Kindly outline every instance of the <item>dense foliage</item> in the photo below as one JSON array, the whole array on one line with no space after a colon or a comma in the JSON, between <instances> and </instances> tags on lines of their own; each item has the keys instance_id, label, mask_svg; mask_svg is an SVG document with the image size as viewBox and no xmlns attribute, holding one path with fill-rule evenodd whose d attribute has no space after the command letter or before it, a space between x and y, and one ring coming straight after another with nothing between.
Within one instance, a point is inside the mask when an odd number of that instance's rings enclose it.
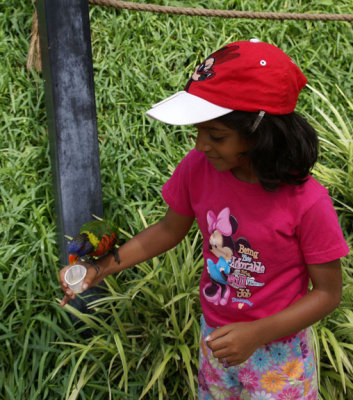
<instances>
[{"instance_id":1,"label":"dense foliage","mask_svg":"<svg viewBox=\"0 0 353 400\"><path fill-rule=\"evenodd\" d=\"M107 295L91 305L96 314L79 316L85 322L82 328L74 329L68 314L78 312L69 307L61 309L56 300L62 296L58 283L59 262L57 253L53 195L42 74L25 70L33 9L33 3L29 0L10 6L0 2L0 123L2 131L0 169L1 212L0 240L0 399L139 399L195 399L200 307L198 301L198 281L202 265L200 241L195 225L186 240L170 252L107 280ZM297 108L317 129L322 140L321 158L313 174L330 190L347 240L352 244L353 220L353 174L352 85L353 30L348 22L329 22L241 20L162 15L124 11L90 6L102 181L105 215L119 223L122 237L127 238L158 219L165 210L160 193L161 186L181 158L194 144L193 134L185 128L169 127L147 119L143 113L150 105L182 88L195 66L203 57L227 42L255 37L277 45L293 57L305 73L312 88L304 89ZM353 398L353 262L351 254L343 263L344 291L341 307L314 327L320 376L321 399L329 400ZM221 0L183 2L166 0L158 3L181 6L282 12L353 13L351 1L334 0L296 1ZM94 336L84 339L81 331L91 327Z\"/></svg>"}]
</instances>

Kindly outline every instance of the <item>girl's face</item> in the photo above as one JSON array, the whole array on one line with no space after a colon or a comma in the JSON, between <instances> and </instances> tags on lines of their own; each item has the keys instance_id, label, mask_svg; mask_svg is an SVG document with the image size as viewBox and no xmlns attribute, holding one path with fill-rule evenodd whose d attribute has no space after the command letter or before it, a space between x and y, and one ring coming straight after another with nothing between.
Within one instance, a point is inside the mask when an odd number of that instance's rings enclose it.
<instances>
[{"instance_id":1,"label":"girl's face","mask_svg":"<svg viewBox=\"0 0 353 400\"><path fill-rule=\"evenodd\" d=\"M211 162L217 171L223 171L230 170L237 178L246 182L259 182L253 171L250 161L247 157L241 154L249 149L250 145L245 139L240 137L237 132L218 121L214 120L204 122L195 125L198 132L195 149L205 154L209 162Z\"/></svg>"}]
</instances>

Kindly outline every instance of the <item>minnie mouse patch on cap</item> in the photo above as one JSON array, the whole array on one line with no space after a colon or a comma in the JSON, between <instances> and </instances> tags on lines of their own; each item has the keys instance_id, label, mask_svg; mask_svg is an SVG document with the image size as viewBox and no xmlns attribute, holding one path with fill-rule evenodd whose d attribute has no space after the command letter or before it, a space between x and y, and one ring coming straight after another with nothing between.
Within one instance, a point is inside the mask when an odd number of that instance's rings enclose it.
<instances>
[{"instance_id":1,"label":"minnie mouse patch on cap","mask_svg":"<svg viewBox=\"0 0 353 400\"><path fill-rule=\"evenodd\" d=\"M213 53L200 65L196 67L195 71L185 87L185 91L188 91L192 82L195 81L202 81L213 78L216 73L213 67L215 66L234 59L241 55L235 51L239 49L239 46L233 44L224 47L217 51Z\"/></svg>"},{"instance_id":2,"label":"minnie mouse patch on cap","mask_svg":"<svg viewBox=\"0 0 353 400\"><path fill-rule=\"evenodd\" d=\"M195 69L184 90L152 108L146 113L153 118L175 125L195 124L216 118L235 110L253 112L264 111L271 114L287 114L293 112L300 92L307 82L306 78L294 62L281 50L273 45L253 39L249 41L241 41L228 44L207 57L204 62Z\"/></svg>"}]
</instances>

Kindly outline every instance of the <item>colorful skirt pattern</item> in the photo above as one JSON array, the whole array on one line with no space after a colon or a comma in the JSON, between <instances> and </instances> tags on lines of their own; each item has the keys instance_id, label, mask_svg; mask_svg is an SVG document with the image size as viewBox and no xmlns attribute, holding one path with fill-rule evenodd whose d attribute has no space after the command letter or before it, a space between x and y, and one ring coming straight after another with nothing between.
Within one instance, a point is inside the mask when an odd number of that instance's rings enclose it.
<instances>
[{"instance_id":1,"label":"colorful skirt pattern","mask_svg":"<svg viewBox=\"0 0 353 400\"><path fill-rule=\"evenodd\" d=\"M215 329L208 326L202 315L201 320L201 335L199 369L199 385L198 400L205 400L318 400L318 392L317 377L314 352L310 328L303 330L295 336L285 341L279 341L264 345L257 349L249 359L238 366L228 367L213 356L204 339Z\"/></svg>"}]
</instances>

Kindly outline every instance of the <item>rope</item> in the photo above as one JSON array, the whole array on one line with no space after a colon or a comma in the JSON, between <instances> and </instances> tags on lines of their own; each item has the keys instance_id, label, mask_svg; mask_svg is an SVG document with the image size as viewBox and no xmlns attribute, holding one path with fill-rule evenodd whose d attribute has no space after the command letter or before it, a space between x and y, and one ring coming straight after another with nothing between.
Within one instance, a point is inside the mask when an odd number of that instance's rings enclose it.
<instances>
[{"instance_id":1,"label":"rope","mask_svg":"<svg viewBox=\"0 0 353 400\"><path fill-rule=\"evenodd\" d=\"M353 14L310 14L288 13L264 12L253 12L229 10L201 9L195 8L184 8L169 6L164 6L149 4L142 4L134 2L113 0L89 0L90 4L111 7L119 9L125 9L139 11L155 12L159 13L195 16L220 17L225 18L239 18L262 19L291 20L314 20L337 21L353 21Z\"/></svg>"},{"instance_id":2,"label":"rope","mask_svg":"<svg viewBox=\"0 0 353 400\"><path fill-rule=\"evenodd\" d=\"M29 70L33 68L34 67L37 71L41 71L42 69L41 59L40 46L39 39L38 24L37 10L35 9L32 22L31 34L31 38L28 55L27 60L27 69Z\"/></svg>"},{"instance_id":3,"label":"rope","mask_svg":"<svg viewBox=\"0 0 353 400\"><path fill-rule=\"evenodd\" d=\"M194 16L219 17L224 18L237 18L283 20L311 20L316 21L320 20L327 21L353 21L353 14L310 14L288 13L266 12L257 12L229 10L204 9L192 8L186 8L148 4L142 4L128 1L110 0L88 0L90 4L115 8L118 9L125 9L139 11L154 12L168 14L172 14ZM38 72L42 70L41 62L37 14L36 9L33 16L31 39L27 61L27 68L28 70L34 67Z\"/></svg>"}]
</instances>

